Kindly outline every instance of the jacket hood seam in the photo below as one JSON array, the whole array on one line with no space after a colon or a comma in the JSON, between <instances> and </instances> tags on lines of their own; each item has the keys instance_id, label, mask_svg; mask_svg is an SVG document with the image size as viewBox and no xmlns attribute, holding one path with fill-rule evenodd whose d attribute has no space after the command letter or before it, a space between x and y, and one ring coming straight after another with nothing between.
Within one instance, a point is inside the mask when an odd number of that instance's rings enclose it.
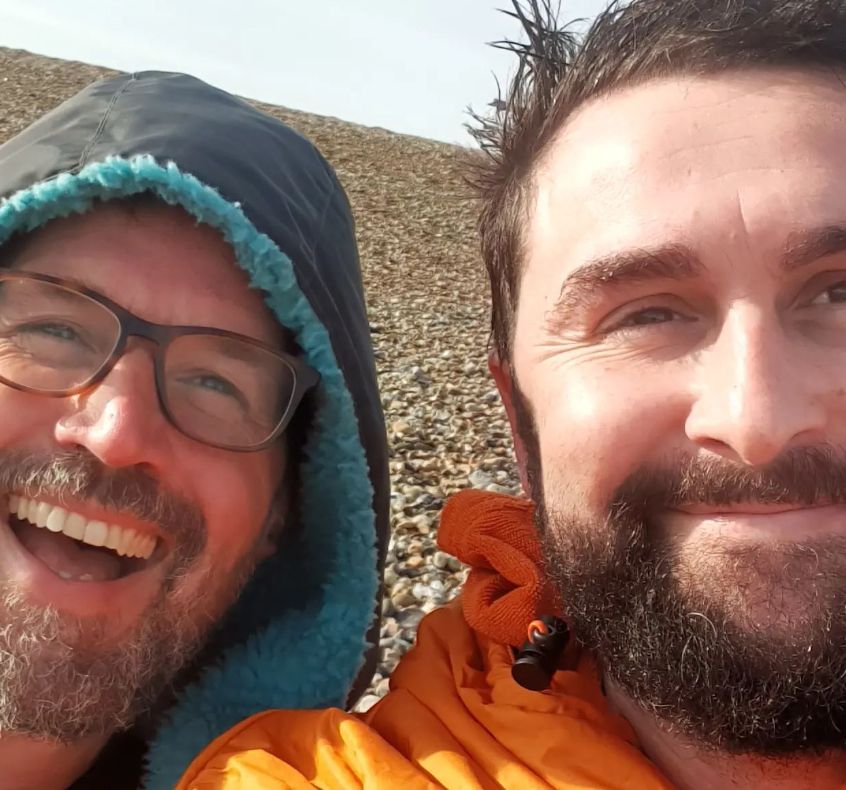
<instances>
[{"instance_id":1,"label":"jacket hood seam","mask_svg":"<svg viewBox=\"0 0 846 790\"><path fill-rule=\"evenodd\" d=\"M112 96L106 108L95 132L91 139L83 150L76 166L75 171L77 172L83 168L87 162L94 148L99 141L103 133L114 108L120 97L128 88L131 82L136 78L133 73L124 83Z\"/></svg>"}]
</instances>

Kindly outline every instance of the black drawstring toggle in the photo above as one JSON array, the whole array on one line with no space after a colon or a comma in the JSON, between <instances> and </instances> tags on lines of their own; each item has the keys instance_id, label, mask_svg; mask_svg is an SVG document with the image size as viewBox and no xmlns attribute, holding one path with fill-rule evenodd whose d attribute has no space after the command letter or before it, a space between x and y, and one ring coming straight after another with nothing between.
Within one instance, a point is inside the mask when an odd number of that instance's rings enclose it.
<instances>
[{"instance_id":1,"label":"black drawstring toggle","mask_svg":"<svg viewBox=\"0 0 846 790\"><path fill-rule=\"evenodd\" d=\"M512 677L520 686L533 691L542 691L548 688L569 640L569 629L565 621L553 616L544 615L528 624L528 640L518 652L512 668Z\"/></svg>"}]
</instances>

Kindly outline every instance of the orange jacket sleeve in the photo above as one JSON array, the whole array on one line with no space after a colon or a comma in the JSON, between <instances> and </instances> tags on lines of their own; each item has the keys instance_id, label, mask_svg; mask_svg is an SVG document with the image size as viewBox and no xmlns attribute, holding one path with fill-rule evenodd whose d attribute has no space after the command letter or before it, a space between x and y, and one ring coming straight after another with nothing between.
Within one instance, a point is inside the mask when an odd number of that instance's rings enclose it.
<instances>
[{"instance_id":1,"label":"orange jacket sleeve","mask_svg":"<svg viewBox=\"0 0 846 790\"><path fill-rule=\"evenodd\" d=\"M316 788L327 790L351 790L356 787L371 790L394 790L399 787L409 790L430 790L436 786L362 721L339 710L331 709L323 711L268 711L251 717L211 743L194 761L175 790L268 790Z\"/></svg>"}]
</instances>

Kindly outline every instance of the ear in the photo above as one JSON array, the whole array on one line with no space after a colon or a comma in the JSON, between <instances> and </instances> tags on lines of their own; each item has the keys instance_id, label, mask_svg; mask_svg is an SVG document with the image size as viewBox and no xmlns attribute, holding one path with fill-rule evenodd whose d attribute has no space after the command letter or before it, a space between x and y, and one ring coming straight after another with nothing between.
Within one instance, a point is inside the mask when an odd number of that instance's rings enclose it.
<instances>
[{"instance_id":1,"label":"ear","mask_svg":"<svg viewBox=\"0 0 846 790\"><path fill-rule=\"evenodd\" d=\"M287 482L283 480L273 497L256 546L256 555L259 561L263 561L274 554L278 549L280 539L286 528L286 521L291 502L290 487Z\"/></svg>"},{"instance_id":2,"label":"ear","mask_svg":"<svg viewBox=\"0 0 846 790\"><path fill-rule=\"evenodd\" d=\"M276 508L272 508L266 520L256 547L256 556L258 561L261 562L273 555L277 550L277 538L284 528L279 522L279 517L273 512Z\"/></svg>"},{"instance_id":3,"label":"ear","mask_svg":"<svg viewBox=\"0 0 846 790\"><path fill-rule=\"evenodd\" d=\"M501 360L495 349L489 352L488 363L489 370L496 384L509 421L521 485L526 495L531 498L532 494L527 473L527 452L520 435L513 395L514 389L513 377L508 363Z\"/></svg>"}]
</instances>

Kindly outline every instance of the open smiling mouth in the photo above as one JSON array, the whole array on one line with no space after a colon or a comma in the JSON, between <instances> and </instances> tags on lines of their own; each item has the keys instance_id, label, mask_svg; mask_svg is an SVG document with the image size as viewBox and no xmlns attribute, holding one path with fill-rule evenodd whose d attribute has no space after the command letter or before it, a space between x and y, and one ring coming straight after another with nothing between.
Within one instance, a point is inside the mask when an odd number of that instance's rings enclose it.
<instances>
[{"instance_id":1,"label":"open smiling mouth","mask_svg":"<svg viewBox=\"0 0 846 790\"><path fill-rule=\"evenodd\" d=\"M153 535L140 533L134 529L87 518L71 510L50 503L15 495L9 495L9 526L23 547L62 579L85 582L103 582L114 581L145 569L158 562L164 552L163 541Z\"/></svg>"}]
</instances>

